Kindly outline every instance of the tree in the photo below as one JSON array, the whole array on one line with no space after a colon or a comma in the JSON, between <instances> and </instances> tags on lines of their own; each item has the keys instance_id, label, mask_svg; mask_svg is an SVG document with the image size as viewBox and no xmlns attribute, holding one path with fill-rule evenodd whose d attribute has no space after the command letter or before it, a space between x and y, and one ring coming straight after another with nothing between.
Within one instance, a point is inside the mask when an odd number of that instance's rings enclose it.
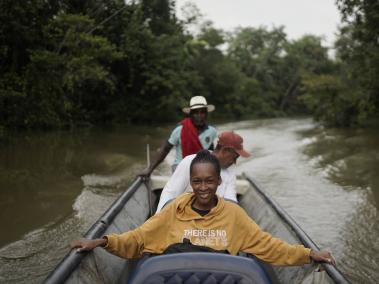
<instances>
[{"instance_id":1,"label":"tree","mask_svg":"<svg viewBox=\"0 0 379 284\"><path fill-rule=\"evenodd\" d=\"M328 53L328 49L322 45L322 39L319 37L311 35L306 35L296 40L287 43L285 47L285 55L283 58L283 68L281 74L282 82L284 82L284 86L285 91L281 97L280 105L280 109L295 112L308 112L303 103L305 101L301 99L304 89L304 81L314 76L314 81L318 81L316 79L318 75L324 75L333 74L335 67L333 62L329 58Z\"/></svg>"},{"instance_id":2,"label":"tree","mask_svg":"<svg viewBox=\"0 0 379 284\"><path fill-rule=\"evenodd\" d=\"M78 123L93 123L107 120L107 106L115 89L115 83L110 73L110 63L122 57L104 37L92 35L87 32L95 23L86 16L65 14L57 17L45 28L46 48L32 52L31 61L27 69L26 77L28 118L26 124L42 127L53 127Z\"/></svg>"},{"instance_id":3,"label":"tree","mask_svg":"<svg viewBox=\"0 0 379 284\"><path fill-rule=\"evenodd\" d=\"M142 0L141 2L144 19L149 26L154 35L168 34L172 34L177 26L176 24L175 9L175 2L171 0Z\"/></svg>"},{"instance_id":4,"label":"tree","mask_svg":"<svg viewBox=\"0 0 379 284\"><path fill-rule=\"evenodd\" d=\"M345 71L343 75L347 83L354 81L355 92L354 96L358 96L360 101L358 111L355 115L359 124L365 124L369 123L370 119L379 119L379 84L378 80L379 72L379 44L378 40L379 28L379 2L371 0L359 1L337 0L337 4L342 15L343 25L340 30L340 36L336 43L337 53L337 57L342 63Z\"/></svg>"},{"instance_id":5,"label":"tree","mask_svg":"<svg viewBox=\"0 0 379 284\"><path fill-rule=\"evenodd\" d=\"M304 79L303 86L305 94L302 96L302 100L306 103L307 107L311 110L315 118L327 126L342 127L348 127L357 124L357 114L359 111L359 97L356 92L352 92L348 87L341 79L338 75L326 75L313 75Z\"/></svg>"},{"instance_id":6,"label":"tree","mask_svg":"<svg viewBox=\"0 0 379 284\"><path fill-rule=\"evenodd\" d=\"M16 127L24 125L26 115L25 110L26 84L25 73L26 66L30 63L30 55L33 50L41 47L43 40L42 30L54 14L58 11L59 5L56 1L33 0L29 1L15 1L5 0L0 2L0 128L4 129Z\"/></svg>"}]
</instances>

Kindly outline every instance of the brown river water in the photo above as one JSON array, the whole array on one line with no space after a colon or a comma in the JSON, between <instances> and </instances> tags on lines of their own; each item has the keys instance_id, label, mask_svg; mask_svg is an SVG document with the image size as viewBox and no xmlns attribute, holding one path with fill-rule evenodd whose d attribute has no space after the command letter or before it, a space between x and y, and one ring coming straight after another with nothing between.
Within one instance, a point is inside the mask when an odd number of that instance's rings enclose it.
<instances>
[{"instance_id":1,"label":"brown river water","mask_svg":"<svg viewBox=\"0 0 379 284\"><path fill-rule=\"evenodd\" d=\"M120 194L146 164L146 143L153 149L157 149L167 136L172 126L162 127L119 127L68 132L32 133L13 136L0 145L0 283L40 283L67 252L70 241L81 236ZM333 253L340 269L352 283L376 283L379 278L379 134L373 130L323 129L309 119L271 119L236 122L216 125L219 131L233 130L244 137L246 148L254 154L250 159L239 159L236 168L238 173L246 172L254 176L259 183L296 221L321 248L329 248ZM157 173L168 174L173 155L157 169Z\"/></svg>"}]
</instances>

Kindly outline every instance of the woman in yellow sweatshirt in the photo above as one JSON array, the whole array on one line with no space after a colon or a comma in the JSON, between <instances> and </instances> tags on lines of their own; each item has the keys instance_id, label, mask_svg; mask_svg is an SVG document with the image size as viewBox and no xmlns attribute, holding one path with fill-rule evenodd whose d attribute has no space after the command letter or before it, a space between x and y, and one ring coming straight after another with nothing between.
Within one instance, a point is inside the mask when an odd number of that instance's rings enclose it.
<instances>
[{"instance_id":1,"label":"woman in yellow sweatshirt","mask_svg":"<svg viewBox=\"0 0 379 284\"><path fill-rule=\"evenodd\" d=\"M100 239L90 240L85 239L74 241L71 246L79 251L92 249L99 246L104 247L108 252L123 258L139 258L144 253L161 254L170 244L179 243L188 238L192 244L204 246L217 250L227 250L230 254L235 255L239 252L251 253L262 260L275 265L300 265L308 263L312 260L326 262L334 264L334 260L329 251L313 251L301 245L291 245L264 232L258 226L246 213L243 209L236 204L217 197L216 192L218 186L221 182L220 173L220 166L217 159L206 150L198 153L190 165L190 182L194 193L185 193L166 206L161 212L153 216L142 225L134 230L121 234L107 235Z\"/></svg>"}]
</instances>

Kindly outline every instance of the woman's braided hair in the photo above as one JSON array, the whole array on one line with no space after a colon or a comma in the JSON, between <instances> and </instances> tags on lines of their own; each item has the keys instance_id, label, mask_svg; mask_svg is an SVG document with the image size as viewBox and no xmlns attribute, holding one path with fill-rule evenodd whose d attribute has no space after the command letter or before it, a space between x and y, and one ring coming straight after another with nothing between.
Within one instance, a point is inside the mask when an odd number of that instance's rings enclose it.
<instances>
[{"instance_id":1,"label":"woman's braided hair","mask_svg":"<svg viewBox=\"0 0 379 284\"><path fill-rule=\"evenodd\" d=\"M218 176L220 176L221 168L220 164L217 158L213 155L207 150L203 150L199 152L198 152L194 159L192 161L190 167L190 175L192 172L193 166L198 163L209 163L213 165L215 169Z\"/></svg>"}]
</instances>

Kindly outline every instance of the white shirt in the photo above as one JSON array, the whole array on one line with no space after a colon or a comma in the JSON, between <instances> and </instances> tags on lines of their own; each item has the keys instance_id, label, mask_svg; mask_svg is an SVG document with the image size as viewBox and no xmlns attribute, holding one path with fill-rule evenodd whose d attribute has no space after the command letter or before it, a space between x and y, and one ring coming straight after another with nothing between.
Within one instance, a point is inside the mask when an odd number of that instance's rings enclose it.
<instances>
[{"instance_id":1,"label":"white shirt","mask_svg":"<svg viewBox=\"0 0 379 284\"><path fill-rule=\"evenodd\" d=\"M193 155L186 156L178 165L176 169L171 177L168 181L163 190L160 198L156 213L158 213L166 203L168 201L172 199L185 192L192 192L192 189L190 185L190 165L196 154L191 154ZM233 170L230 167L226 169L221 169L221 173L222 183L218 187L216 193L219 196L237 202L236 191L236 176Z\"/></svg>"}]
</instances>

